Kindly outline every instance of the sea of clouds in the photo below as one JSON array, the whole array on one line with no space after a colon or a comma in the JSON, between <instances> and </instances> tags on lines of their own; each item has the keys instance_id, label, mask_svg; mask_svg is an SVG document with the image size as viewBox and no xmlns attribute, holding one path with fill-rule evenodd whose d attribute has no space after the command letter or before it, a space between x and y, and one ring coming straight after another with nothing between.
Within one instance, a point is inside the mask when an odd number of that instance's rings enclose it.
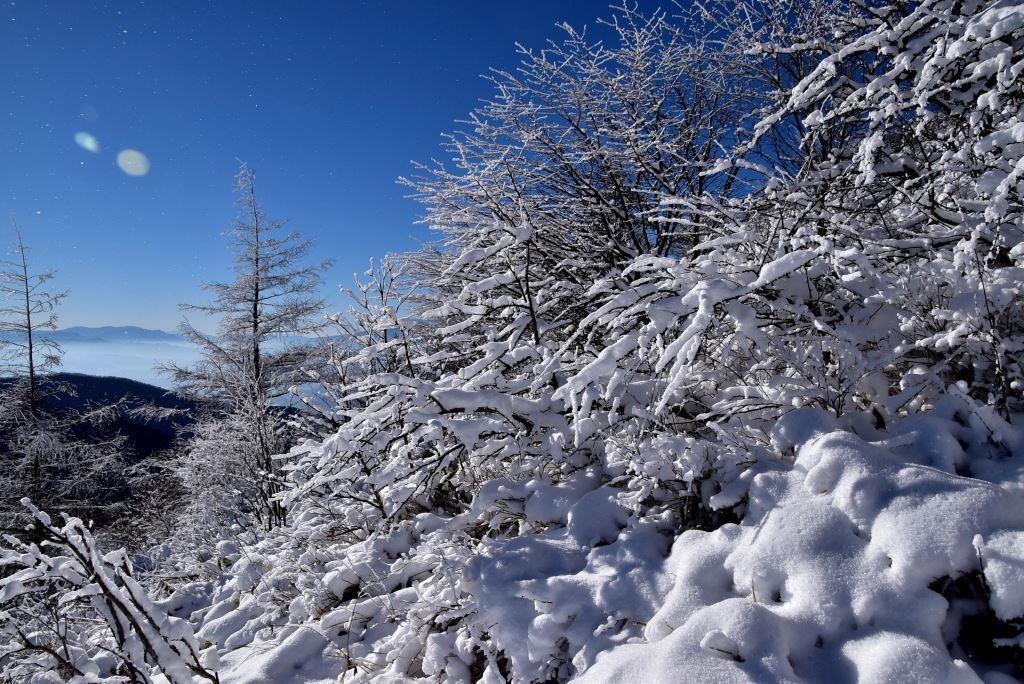
<instances>
[{"instance_id":1,"label":"sea of clouds","mask_svg":"<svg viewBox=\"0 0 1024 684\"><path fill-rule=\"evenodd\" d=\"M122 377L165 388L169 387L168 378L159 372L158 366L163 363L186 365L194 363L199 357L197 349L184 341L152 341L131 339L123 341L65 341L61 343L64 353L60 371L103 376Z\"/></svg>"}]
</instances>

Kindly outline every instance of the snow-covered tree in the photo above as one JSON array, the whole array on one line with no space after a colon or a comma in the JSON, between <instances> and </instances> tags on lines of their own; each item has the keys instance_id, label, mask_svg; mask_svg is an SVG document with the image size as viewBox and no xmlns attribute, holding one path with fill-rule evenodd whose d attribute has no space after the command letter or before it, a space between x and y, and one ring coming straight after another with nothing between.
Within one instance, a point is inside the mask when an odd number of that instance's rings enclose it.
<instances>
[{"instance_id":1,"label":"snow-covered tree","mask_svg":"<svg viewBox=\"0 0 1024 684\"><path fill-rule=\"evenodd\" d=\"M201 351L202 359L191 367L167 367L170 375L180 390L208 398L232 420L245 424L252 449L245 449L251 461L241 468L260 475L252 484L260 490L264 509L259 517L267 528L284 522L285 512L276 498L282 482L273 456L287 449L280 435L282 420L274 409L274 402L287 394L296 383L304 381L303 366L311 354L310 343L302 338L323 328L323 301L317 293L323 272L330 263L305 264L313 244L295 232L284 233L285 223L267 218L255 193L255 174L243 163L235 179L238 215L229 233L234 256L234 279L226 283L207 283L204 287L211 295L210 303L183 305L183 309L214 319L218 332L208 335L186 320L182 327L182 334Z\"/></svg>"},{"instance_id":2,"label":"snow-covered tree","mask_svg":"<svg viewBox=\"0 0 1024 684\"><path fill-rule=\"evenodd\" d=\"M743 117L726 90L730 73L725 60L708 64L709 47L695 23L674 24L662 12L649 17L624 7L603 28L613 39L610 47L566 26L566 39L539 52L523 51L524 64L519 71L494 73L497 96L471 115L467 131L448 137L454 166L423 166L409 182L429 209L425 220L442 233L440 243L406 259L408 272L419 284L413 314L433 324L425 353L405 359L394 371L373 375L362 384L363 407L340 429L346 440L333 463L318 465L308 487L354 468L363 473L347 496L362 501L388 519L453 498L454 511L468 504L468 495L492 476L544 472L556 478L588 461L587 447L572 444L562 406L550 393L564 382L563 361L554 354L573 335L595 300L590 286L643 254L665 257L686 247L685 234L647 220L663 193L698 193L727 187L730 174L714 172L726 140ZM578 457L562 457L560 443L582 451Z\"/></svg>"},{"instance_id":3,"label":"snow-covered tree","mask_svg":"<svg viewBox=\"0 0 1024 684\"><path fill-rule=\"evenodd\" d=\"M234 535L247 534L250 538L261 529L267 529L273 522L267 518L275 503L269 499L271 491L264 483L266 477L256 445L252 442L249 423L237 415L212 416L198 423L173 463L176 487L181 494L176 529L169 539L186 549L204 552L215 546L218 540Z\"/></svg>"},{"instance_id":4,"label":"snow-covered tree","mask_svg":"<svg viewBox=\"0 0 1024 684\"><path fill-rule=\"evenodd\" d=\"M55 330L57 326L56 308L67 295L67 291L59 291L48 289L55 274L52 270L37 273L29 265L29 249L16 222L12 219L12 227L15 239L13 258L4 262L0 271L0 329L0 349L4 375L18 378L28 412L34 416L38 411L42 392L42 376L51 369L59 365L61 352L59 345L42 333Z\"/></svg>"},{"instance_id":5,"label":"snow-covered tree","mask_svg":"<svg viewBox=\"0 0 1024 684\"><path fill-rule=\"evenodd\" d=\"M58 507L84 515L94 515L116 503L102 493L119 477L123 441L117 437L97 437L89 434L91 428L106 423L110 417L110 407L94 407L81 411L57 407L51 399L74 390L53 378L52 371L60 364L61 348L46 334L57 327L56 309L68 293L51 289L54 271L35 272L29 260L30 251L17 224L12 220L14 241L13 257L0 266L0 371L4 377L0 378L0 473L0 527L14 531L24 519L24 508L17 503L21 497L29 497L38 505L48 509Z\"/></svg>"}]
</instances>

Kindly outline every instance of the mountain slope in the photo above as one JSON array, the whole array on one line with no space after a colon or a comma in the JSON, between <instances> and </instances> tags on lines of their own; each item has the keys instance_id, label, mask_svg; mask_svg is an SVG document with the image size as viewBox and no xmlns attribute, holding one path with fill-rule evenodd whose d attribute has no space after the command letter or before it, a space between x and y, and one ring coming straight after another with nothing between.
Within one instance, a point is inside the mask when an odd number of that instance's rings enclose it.
<instances>
[{"instance_id":1,"label":"mountain slope","mask_svg":"<svg viewBox=\"0 0 1024 684\"><path fill-rule=\"evenodd\" d=\"M175 415L160 419L144 418L127 411L120 411L112 421L100 427L93 427L89 436L99 438L121 435L127 438L126 447L132 460L144 460L170 448L179 435L195 422L199 411L199 404L162 388L125 378L95 376L76 373L57 373L47 377L60 389L44 399L44 408L58 413L69 410L79 412L103 406L122 404L127 409L146 405L174 411ZM0 384L10 381L0 378Z\"/></svg>"}]
</instances>

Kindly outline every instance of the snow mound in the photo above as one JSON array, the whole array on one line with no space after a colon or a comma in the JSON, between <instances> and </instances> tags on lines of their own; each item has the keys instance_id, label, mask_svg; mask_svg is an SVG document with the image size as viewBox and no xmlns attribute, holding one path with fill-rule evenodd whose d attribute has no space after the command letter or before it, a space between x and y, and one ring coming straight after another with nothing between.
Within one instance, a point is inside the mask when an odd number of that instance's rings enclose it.
<instances>
[{"instance_id":1,"label":"snow mound","mask_svg":"<svg viewBox=\"0 0 1024 684\"><path fill-rule=\"evenodd\" d=\"M558 672L561 680L592 665L598 654L614 646L641 637L641 626L655 613L660 598L668 589L659 571L669 542L652 523L608 534L611 543L597 543L593 531L602 521L615 527L616 515L623 515L607 488L603 487L581 498L571 510L568 528L488 544L469 562L463 588L478 601L479 621L508 658L517 677L525 681L547 681Z\"/></svg>"},{"instance_id":2,"label":"snow mound","mask_svg":"<svg viewBox=\"0 0 1024 684\"><path fill-rule=\"evenodd\" d=\"M910 681L981 682L971 665L951 655L949 602L929 587L939 579L983 571L998 618L1007 620L1024 616L1024 500L1007 488L911 462L883 443L872 444L851 433L792 429L787 435L808 437L799 447L792 470L760 473L750 483L748 512L740 524L728 524L710 532L691 530L678 537L665 567L675 584L645 629L646 644L621 645L598 657L596 665L585 673L583 681L671 681L684 671L690 681Z\"/></svg>"}]
</instances>

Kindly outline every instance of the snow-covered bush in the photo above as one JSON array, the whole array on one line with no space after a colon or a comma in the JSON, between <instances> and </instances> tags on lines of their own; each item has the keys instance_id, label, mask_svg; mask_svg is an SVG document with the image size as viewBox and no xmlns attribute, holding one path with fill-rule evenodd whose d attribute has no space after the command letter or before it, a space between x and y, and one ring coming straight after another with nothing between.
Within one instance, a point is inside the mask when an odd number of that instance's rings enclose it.
<instances>
[{"instance_id":1,"label":"snow-covered bush","mask_svg":"<svg viewBox=\"0 0 1024 684\"><path fill-rule=\"evenodd\" d=\"M0 676L4 681L35 682L116 682L186 684L220 681L211 667L216 665L216 651L202 652L188 622L171 616L151 601L144 587L135 580L125 552L102 553L82 521L70 517L60 527L26 500L22 501L35 519L28 533L37 541L24 543L8 536L0 548L0 631L4 638L0 651Z\"/></svg>"},{"instance_id":2,"label":"snow-covered bush","mask_svg":"<svg viewBox=\"0 0 1024 684\"><path fill-rule=\"evenodd\" d=\"M815 434L841 430L881 443L955 398L957 419L971 430L950 439L983 446L972 458L950 445L932 467L977 477L1018 456L1017 431L1006 420L1020 409L1020 201L1016 178L1019 72L1012 58L1022 39L1015 5L935 3L870 8L840 3L741 5L732 13L691 15L678 25L625 10L611 26L621 45L607 49L571 31L566 42L526 56L522 73L495 75L499 95L472 119L469 132L450 138L456 169L435 168L416 181L442 243L409 258L406 272L418 275L415 336L381 302L379 329L395 332L356 354L365 369L382 357L387 367L360 375L346 391L346 419L333 437L296 455L290 502L303 522L241 563L232 588L214 606L247 605L245 621L228 612L217 643L263 651L272 631L322 615L317 632L355 674L462 678L565 679L590 667L600 651L641 636L673 582L658 561L675 533L753 520L761 514L756 482L787 476L799 447ZM721 22L732 46L715 52L697 22ZM789 65L789 78L768 78L770 63ZM975 571L960 556L945 575ZM812 17L802 34L790 18ZM686 78L699 63L707 79ZM764 15L788 6L789 19ZM976 534L997 533L970 519Z\"/></svg>"},{"instance_id":3,"label":"snow-covered bush","mask_svg":"<svg viewBox=\"0 0 1024 684\"><path fill-rule=\"evenodd\" d=\"M423 278L423 317L437 322L428 353L412 361L427 370L370 377L361 386L367 402L338 433L304 459L296 502L308 495L332 515L336 529L372 541L420 515L447 516L446 533L461 532L458 557L475 556L462 578L462 627L503 676L526 680L568 677L593 663L592 650L635 637L652 612L639 611L589 626L586 607L550 589L555 577L589 572L597 545L612 555L642 530L710 529L757 514L747 489L764 473L785 470L807 435L840 429L877 442L953 396L966 407L957 414L991 458L1018 457L1007 417L1019 411L1021 315L1019 140L1020 69L1012 58L1021 48L1020 8L1002 3L927 3L890 6L753 4L701 19L723 23L732 46L709 56L709 42L690 42L695 31L621 15L622 51L590 46L578 34L547 52L528 55L522 76L497 75L499 98L479 112L470 133L451 138L457 171L437 170L418 185L444 238L439 249L411 258ZM645 155L685 148L672 134L683 112L702 111L700 141L718 137L703 158L682 154L664 163L682 181L669 191L643 173L658 166ZM658 91L664 82L695 88L686 108L645 110L629 96ZM710 77L698 86L659 67L685 65L698 54ZM421 666L396 653L365 668L414 675ZM977 476L989 462L955 455L942 468ZM801 406L814 419L800 429L777 421ZM604 534L576 535L581 519L600 519ZM478 579L514 584L522 605ZM721 97L701 110L706 86ZM787 65L788 78L770 77L772 65ZM531 558L519 571L507 553ZM793 17L813 17L802 30ZM491 557L504 570L487 573ZM417 543L400 547L416 558ZM949 575L972 570L961 563Z\"/></svg>"},{"instance_id":4,"label":"snow-covered bush","mask_svg":"<svg viewBox=\"0 0 1024 684\"><path fill-rule=\"evenodd\" d=\"M605 28L618 43L610 48L568 28L565 40L537 53L526 51L521 72L494 74L498 95L473 115L471 130L448 139L456 170L427 166L410 182L428 207L427 221L443 235L439 243L407 258L403 272L420 280L414 294L399 299L417 304L415 332L387 311L388 297L376 304L394 338L379 337L353 358L371 371L386 354L388 372L370 372L338 395L355 408L336 435L293 469L300 486L290 498L326 495L333 504L344 501L346 523L369 531L422 511L465 512L475 494L491 479L537 477L554 484L601 460L605 445L596 431L615 422L594 417L594 439L580 439L562 397L554 394L587 351L565 347L602 293L587 293L594 281L620 271L636 257L679 253L678 232L647 220L663 193L690 193L718 188L726 175L707 172L724 154L711 140L728 132L742 116L725 89L729 70L705 68L713 61L694 24L675 25L662 14L649 18L624 8ZM705 66L702 81L687 78L700 64Z\"/></svg>"},{"instance_id":5,"label":"snow-covered bush","mask_svg":"<svg viewBox=\"0 0 1024 684\"><path fill-rule=\"evenodd\" d=\"M731 163L750 178L764 175L764 189L741 197L687 197L666 199L659 219L688 236L691 245L682 258L639 257L619 274L611 274L590 288L597 304L565 349L581 342L594 349L589 361L559 392L574 409L577 432L601 427L606 406L623 406L622 420L642 411L685 430L728 432L729 439L763 444L772 420L796 406L815 405L839 415L868 410L873 424L883 428L895 414L931 407L951 383L961 383L970 396L996 406L1003 416L1020 409L1022 329L1022 244L1019 170L1024 149L1011 132L1020 128L1020 69L1011 58L1023 46L1016 8L978 3L927 3L864 11L834 26L831 42L815 40L806 51L823 55L818 66L786 92L785 104L757 123ZM786 165L752 167L744 161L778 127L791 127L795 118L803 123L798 172L788 174ZM750 52L791 53L794 47L751 42ZM615 340L602 348L593 340Z\"/></svg>"}]
</instances>

